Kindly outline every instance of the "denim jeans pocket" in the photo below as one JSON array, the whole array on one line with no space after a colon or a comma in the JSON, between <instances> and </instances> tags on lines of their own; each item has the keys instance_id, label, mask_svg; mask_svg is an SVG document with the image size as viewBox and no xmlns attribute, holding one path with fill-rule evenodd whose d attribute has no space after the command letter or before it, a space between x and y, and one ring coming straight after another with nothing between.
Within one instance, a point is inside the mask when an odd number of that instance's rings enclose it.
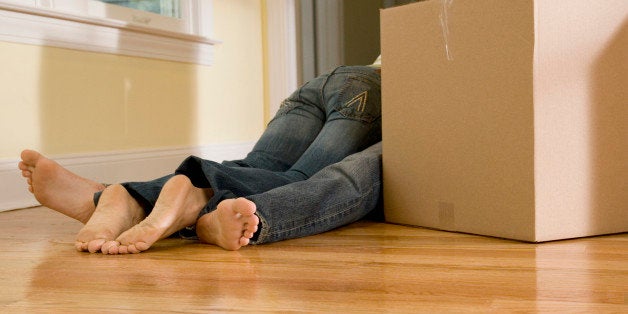
<instances>
[{"instance_id":1,"label":"denim jeans pocket","mask_svg":"<svg viewBox=\"0 0 628 314\"><path fill-rule=\"evenodd\" d=\"M338 112L345 117L350 119L357 120L367 123L370 123L380 118L381 114L381 91L380 84L367 76L357 73L353 73L347 75L343 86L338 95L338 100L335 105Z\"/></svg>"}]
</instances>

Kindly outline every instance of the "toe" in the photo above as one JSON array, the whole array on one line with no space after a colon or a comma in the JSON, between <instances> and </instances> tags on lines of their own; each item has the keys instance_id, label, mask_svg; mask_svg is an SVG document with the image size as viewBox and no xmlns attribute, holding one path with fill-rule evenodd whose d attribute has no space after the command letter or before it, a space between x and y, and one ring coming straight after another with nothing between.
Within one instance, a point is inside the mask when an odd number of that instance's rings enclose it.
<instances>
[{"instance_id":1,"label":"toe","mask_svg":"<svg viewBox=\"0 0 628 314\"><path fill-rule=\"evenodd\" d=\"M150 245L144 242L136 242L134 246L140 251L145 251L149 249L150 247Z\"/></svg>"},{"instance_id":2,"label":"toe","mask_svg":"<svg viewBox=\"0 0 628 314\"><path fill-rule=\"evenodd\" d=\"M117 250L118 244L116 241L108 241L104 243L101 248L101 252L104 254L117 254L118 248Z\"/></svg>"},{"instance_id":3,"label":"toe","mask_svg":"<svg viewBox=\"0 0 628 314\"><path fill-rule=\"evenodd\" d=\"M87 243L79 241L76 241L75 244L75 248L78 250L76 251L82 252L87 250Z\"/></svg>"},{"instance_id":4,"label":"toe","mask_svg":"<svg viewBox=\"0 0 628 314\"><path fill-rule=\"evenodd\" d=\"M24 162L22 161L18 163L18 169L22 171L28 172L32 172L33 168L34 167L30 166Z\"/></svg>"},{"instance_id":5,"label":"toe","mask_svg":"<svg viewBox=\"0 0 628 314\"><path fill-rule=\"evenodd\" d=\"M118 249L118 253L121 254L127 254L129 253L128 248L127 246L119 246Z\"/></svg>"},{"instance_id":6,"label":"toe","mask_svg":"<svg viewBox=\"0 0 628 314\"><path fill-rule=\"evenodd\" d=\"M32 164L33 164L36 162L40 155L38 152L32 150L26 149L28 150L23 150L20 155L21 159Z\"/></svg>"},{"instance_id":7,"label":"toe","mask_svg":"<svg viewBox=\"0 0 628 314\"><path fill-rule=\"evenodd\" d=\"M101 250L101 249L103 245L106 241L105 239L95 239L97 240L93 240L88 243L88 251L91 253L95 253Z\"/></svg>"},{"instance_id":8,"label":"toe","mask_svg":"<svg viewBox=\"0 0 628 314\"><path fill-rule=\"evenodd\" d=\"M245 237L241 237L243 238L240 238L239 243L241 246L245 246L249 244L250 243L250 239Z\"/></svg>"},{"instance_id":9,"label":"toe","mask_svg":"<svg viewBox=\"0 0 628 314\"><path fill-rule=\"evenodd\" d=\"M243 235L248 238L252 238L255 233L258 229L259 219L257 216L253 215L244 225L243 231Z\"/></svg>"},{"instance_id":10,"label":"toe","mask_svg":"<svg viewBox=\"0 0 628 314\"><path fill-rule=\"evenodd\" d=\"M249 200L245 198L238 198L234 200L234 205L238 213L243 216L247 217L253 215L256 211L256 207L254 203Z\"/></svg>"},{"instance_id":11,"label":"toe","mask_svg":"<svg viewBox=\"0 0 628 314\"><path fill-rule=\"evenodd\" d=\"M246 231L254 233L258 230L258 223L249 223L245 225L245 231Z\"/></svg>"},{"instance_id":12,"label":"toe","mask_svg":"<svg viewBox=\"0 0 628 314\"><path fill-rule=\"evenodd\" d=\"M127 247L128 253L130 253L135 254L140 252L135 245L136 244L132 244Z\"/></svg>"}]
</instances>

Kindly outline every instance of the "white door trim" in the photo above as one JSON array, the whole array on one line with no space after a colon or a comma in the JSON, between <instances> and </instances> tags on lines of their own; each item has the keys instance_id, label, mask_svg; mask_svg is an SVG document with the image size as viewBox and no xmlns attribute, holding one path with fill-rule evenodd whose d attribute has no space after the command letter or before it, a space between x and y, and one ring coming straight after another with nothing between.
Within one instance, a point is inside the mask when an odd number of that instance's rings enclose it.
<instances>
[{"instance_id":1,"label":"white door trim","mask_svg":"<svg viewBox=\"0 0 628 314\"><path fill-rule=\"evenodd\" d=\"M267 32L267 64L268 82L269 118L273 116L279 108L281 102L293 92L297 87L297 36L296 13L296 0L272 0L270 1L265 1L266 10Z\"/></svg>"}]
</instances>

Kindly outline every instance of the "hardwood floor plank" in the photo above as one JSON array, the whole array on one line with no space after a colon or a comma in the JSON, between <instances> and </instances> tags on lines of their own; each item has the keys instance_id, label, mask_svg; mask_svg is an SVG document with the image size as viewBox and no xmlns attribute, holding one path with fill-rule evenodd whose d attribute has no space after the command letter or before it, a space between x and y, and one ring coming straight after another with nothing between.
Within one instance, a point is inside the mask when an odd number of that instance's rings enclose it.
<instances>
[{"instance_id":1,"label":"hardwood floor plank","mask_svg":"<svg viewBox=\"0 0 628 314\"><path fill-rule=\"evenodd\" d=\"M62 312L66 313L105 312L205 313L209 311L278 312L486 312L490 311L619 313L628 312L628 234L536 244L371 222L359 222L325 234L267 245L252 246L233 252L189 240L169 239L161 241L148 251L137 255L109 256L76 252L73 243L81 224L45 208L33 208L0 213L0 310L7 313L36 312Z\"/></svg>"}]
</instances>

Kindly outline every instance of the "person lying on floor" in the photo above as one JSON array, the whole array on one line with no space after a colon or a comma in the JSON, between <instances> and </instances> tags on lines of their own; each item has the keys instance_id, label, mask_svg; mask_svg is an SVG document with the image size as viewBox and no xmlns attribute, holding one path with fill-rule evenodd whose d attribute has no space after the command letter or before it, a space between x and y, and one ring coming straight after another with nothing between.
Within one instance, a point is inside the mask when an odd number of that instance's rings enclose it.
<instances>
[{"instance_id":1,"label":"person lying on floor","mask_svg":"<svg viewBox=\"0 0 628 314\"><path fill-rule=\"evenodd\" d=\"M357 221L367 216L379 220L383 218L381 203L381 142L363 151L354 154L335 164L328 166L305 181L300 181L244 198L228 199L221 201L215 210L200 217L195 223L196 234L202 242L217 245L228 250L236 250L245 245L269 243L317 234ZM118 195L126 196L127 204L109 204L96 212L92 194L105 190L105 186L97 182L74 174L53 161L34 151L25 151L23 165L27 167L29 188L43 205L86 224L77 237L76 246L79 251L98 252L101 248L105 254L137 253L148 247L157 240L167 237L174 230L191 222L195 217L182 217L186 211L179 206L165 207L161 210L152 210L151 219L146 221L143 209L138 208L133 198L128 198L126 190L120 185L108 186L112 203ZM163 191L165 197L170 198L170 191L177 195L179 183L182 190L198 191L182 177L169 183L174 187ZM138 241L125 247L127 237L138 236ZM137 230L124 236L118 236L136 225ZM116 243L105 244L108 239L116 239ZM255 238L250 236L256 230Z\"/></svg>"},{"instance_id":2,"label":"person lying on floor","mask_svg":"<svg viewBox=\"0 0 628 314\"><path fill-rule=\"evenodd\" d=\"M187 158L172 175L146 182L132 182L107 186L74 174L36 151L24 150L19 167L27 180L30 190L41 204L86 224L77 235L76 246L77 250L110 254L136 253L147 250L157 241L167 237L186 227L195 226L198 239L234 251L245 245L267 243L324 232L362 218L376 207L380 195L381 129L381 101L379 68L375 66L340 67L305 84L282 103L280 109L252 150L244 159L219 163L194 157Z\"/></svg>"}]
</instances>

